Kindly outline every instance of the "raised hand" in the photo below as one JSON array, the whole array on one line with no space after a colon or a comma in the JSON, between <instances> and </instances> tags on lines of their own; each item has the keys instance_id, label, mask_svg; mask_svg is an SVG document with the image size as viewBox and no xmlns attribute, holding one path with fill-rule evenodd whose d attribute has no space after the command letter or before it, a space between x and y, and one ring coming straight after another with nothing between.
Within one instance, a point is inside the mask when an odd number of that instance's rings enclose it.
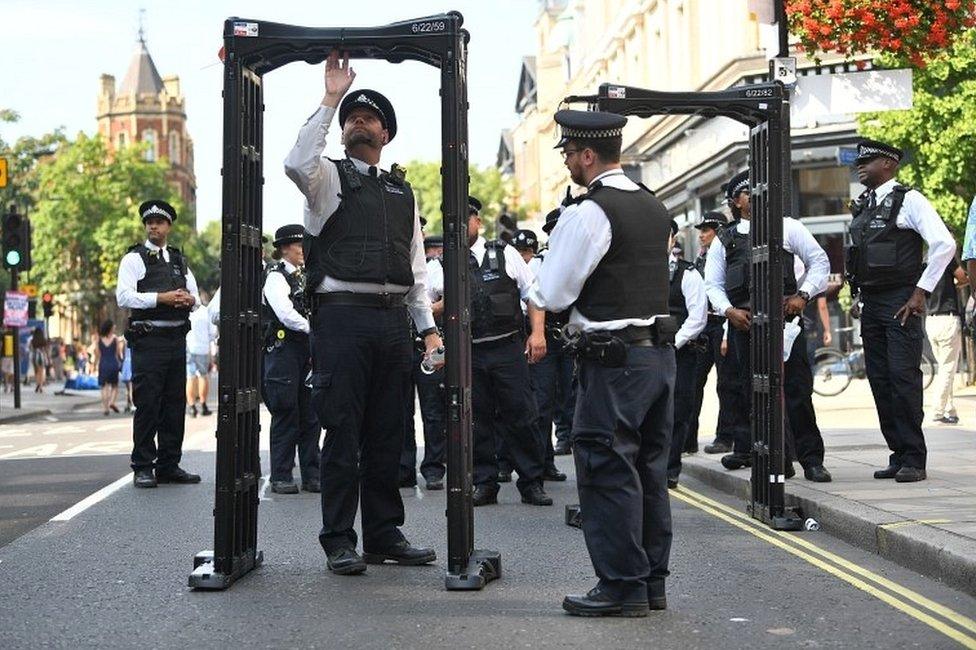
<instances>
[{"instance_id":1,"label":"raised hand","mask_svg":"<svg viewBox=\"0 0 976 650\"><path fill-rule=\"evenodd\" d=\"M350 88L356 76L355 71L350 67L348 53L343 53L343 57L340 62L339 50L333 49L326 61L324 76L325 96L322 103L326 106L335 107Z\"/></svg>"}]
</instances>

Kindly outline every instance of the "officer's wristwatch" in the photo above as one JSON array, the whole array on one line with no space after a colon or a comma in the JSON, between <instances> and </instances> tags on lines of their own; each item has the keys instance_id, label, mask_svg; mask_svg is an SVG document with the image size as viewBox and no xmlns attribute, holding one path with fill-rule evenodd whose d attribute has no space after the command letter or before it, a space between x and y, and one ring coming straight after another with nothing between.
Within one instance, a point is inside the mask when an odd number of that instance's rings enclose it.
<instances>
[{"instance_id":1,"label":"officer's wristwatch","mask_svg":"<svg viewBox=\"0 0 976 650\"><path fill-rule=\"evenodd\" d=\"M810 303L810 296L808 292L802 290L797 292L797 296L803 298L806 303Z\"/></svg>"}]
</instances>

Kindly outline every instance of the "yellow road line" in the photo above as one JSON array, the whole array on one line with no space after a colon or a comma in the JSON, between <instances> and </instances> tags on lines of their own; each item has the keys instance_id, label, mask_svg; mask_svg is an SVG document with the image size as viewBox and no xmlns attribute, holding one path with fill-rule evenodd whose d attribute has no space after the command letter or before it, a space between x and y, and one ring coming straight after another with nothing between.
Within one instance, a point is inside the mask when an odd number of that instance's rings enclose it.
<instances>
[{"instance_id":1,"label":"yellow road line","mask_svg":"<svg viewBox=\"0 0 976 650\"><path fill-rule=\"evenodd\" d=\"M972 632L976 632L976 621L925 597L918 593L858 565L844 558L819 547L798 535L769 529L747 515L697 492L681 487L680 490L708 505L731 515L754 526L759 526L765 531L788 540L797 545L815 553L853 573L868 579L885 588L939 615Z\"/></svg>"},{"instance_id":2,"label":"yellow road line","mask_svg":"<svg viewBox=\"0 0 976 650\"><path fill-rule=\"evenodd\" d=\"M830 574L875 597L883 602L924 623L933 629L956 641L965 647L976 650L976 638L954 629L942 621L896 598L890 594L802 550L791 545L786 541L764 530L760 530L750 522L744 522L689 495L689 490L683 488L671 491L672 496L716 517L772 545L798 557Z\"/></svg>"},{"instance_id":3,"label":"yellow road line","mask_svg":"<svg viewBox=\"0 0 976 650\"><path fill-rule=\"evenodd\" d=\"M918 525L941 524L952 523L951 520L945 519L931 519L929 520L907 520L888 523L883 524L879 524L878 528L891 529L914 525Z\"/></svg>"}]
</instances>

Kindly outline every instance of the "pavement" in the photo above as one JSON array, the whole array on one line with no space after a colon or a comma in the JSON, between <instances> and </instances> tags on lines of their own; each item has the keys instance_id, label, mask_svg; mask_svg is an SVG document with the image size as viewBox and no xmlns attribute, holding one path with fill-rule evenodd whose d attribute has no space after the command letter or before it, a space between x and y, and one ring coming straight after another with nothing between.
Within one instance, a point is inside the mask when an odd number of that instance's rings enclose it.
<instances>
[{"instance_id":1,"label":"pavement","mask_svg":"<svg viewBox=\"0 0 976 650\"><path fill-rule=\"evenodd\" d=\"M796 464L797 477L786 482L787 502L797 507L804 517L813 517L831 535L976 596L976 387L957 388L956 405L961 420L959 425L945 425L929 421L930 408L926 407L926 419L923 424L928 450L926 481L904 484L873 479L873 470L886 466L889 452L878 427L875 408L866 380L854 380L845 392L833 397L814 396L814 403L825 444L825 465L833 475L832 483L813 483L802 479L802 469ZM745 500L749 499L749 470L728 471L720 465L720 455L697 454L683 457L683 473ZM702 414L702 425L715 423L716 404L706 404ZM700 432L700 446L712 440L714 427Z\"/></svg>"},{"instance_id":2,"label":"pavement","mask_svg":"<svg viewBox=\"0 0 976 650\"><path fill-rule=\"evenodd\" d=\"M33 385L21 386L21 409L14 409L13 391L0 393L0 425L28 420L45 415L69 413L74 410L87 408L101 403L99 390L65 391L60 395L61 383L47 386L44 393L35 393ZM120 408L125 405L124 393L118 403Z\"/></svg>"}]
</instances>

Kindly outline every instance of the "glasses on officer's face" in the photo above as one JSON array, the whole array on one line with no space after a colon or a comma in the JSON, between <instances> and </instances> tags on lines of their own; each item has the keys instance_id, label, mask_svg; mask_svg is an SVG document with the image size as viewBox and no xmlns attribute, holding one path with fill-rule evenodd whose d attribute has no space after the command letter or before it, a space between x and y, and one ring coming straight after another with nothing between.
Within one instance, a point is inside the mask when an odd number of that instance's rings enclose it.
<instances>
[{"instance_id":1,"label":"glasses on officer's face","mask_svg":"<svg viewBox=\"0 0 976 650\"><path fill-rule=\"evenodd\" d=\"M564 162L568 162L568 161L572 154L579 153L581 149L567 149L562 150L561 152Z\"/></svg>"}]
</instances>

